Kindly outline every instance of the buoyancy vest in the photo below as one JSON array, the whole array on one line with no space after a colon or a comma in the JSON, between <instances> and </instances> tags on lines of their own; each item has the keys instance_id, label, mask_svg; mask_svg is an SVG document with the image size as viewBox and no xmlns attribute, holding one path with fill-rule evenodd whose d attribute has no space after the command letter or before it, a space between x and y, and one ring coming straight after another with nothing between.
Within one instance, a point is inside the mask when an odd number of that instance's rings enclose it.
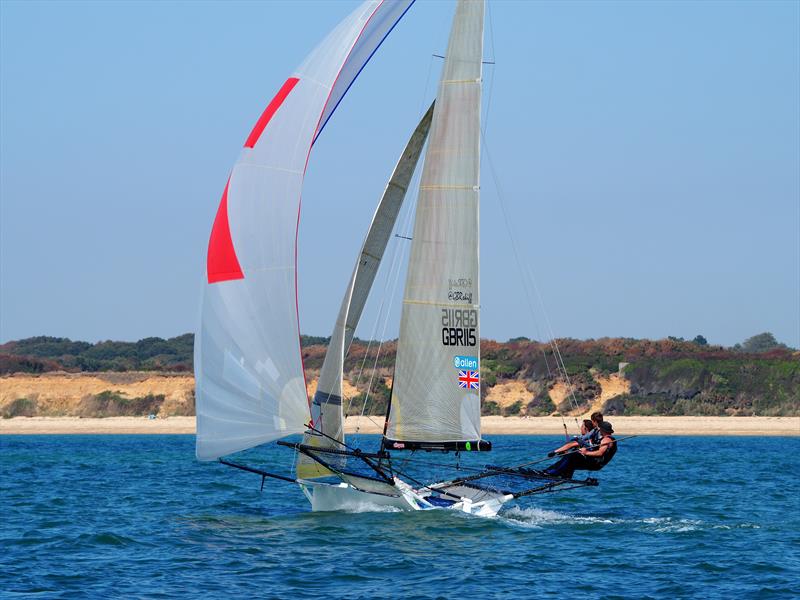
<instances>
[{"instance_id":1,"label":"buoyancy vest","mask_svg":"<svg viewBox=\"0 0 800 600\"><path fill-rule=\"evenodd\" d=\"M613 436L607 436L613 441L606 450L599 458L600 465L604 466L610 462L616 453L617 449L617 442Z\"/></svg>"}]
</instances>

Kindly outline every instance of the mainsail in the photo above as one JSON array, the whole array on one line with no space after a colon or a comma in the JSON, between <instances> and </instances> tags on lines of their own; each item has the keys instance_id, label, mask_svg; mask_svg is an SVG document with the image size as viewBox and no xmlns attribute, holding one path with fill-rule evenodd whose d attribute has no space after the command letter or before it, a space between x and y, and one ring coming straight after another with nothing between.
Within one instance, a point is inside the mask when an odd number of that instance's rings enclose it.
<instances>
[{"instance_id":1,"label":"mainsail","mask_svg":"<svg viewBox=\"0 0 800 600\"><path fill-rule=\"evenodd\" d=\"M210 236L201 322L195 343L197 426L197 458L210 460L304 430L310 416L299 342L296 279L296 246L302 183L311 147L340 101L373 53L412 4L414 0L365 2L330 33L280 89L252 130L226 184Z\"/></svg>"},{"instance_id":2,"label":"mainsail","mask_svg":"<svg viewBox=\"0 0 800 600\"><path fill-rule=\"evenodd\" d=\"M484 0L459 2L455 14L437 97L430 137L422 174L404 297L393 390L386 437L389 448L413 448L425 443L454 443L454 448L476 449L480 439L479 314L479 139L484 7Z\"/></svg>"},{"instance_id":3,"label":"mainsail","mask_svg":"<svg viewBox=\"0 0 800 600\"><path fill-rule=\"evenodd\" d=\"M419 123L409 140L393 172L374 215L344 296L319 377L318 386L311 405L313 430L305 434L303 443L315 447L340 447L344 439L342 381L344 360L352 340L398 215L429 132L434 108L433 103ZM302 454L298 459L297 475L302 478L328 475L329 471Z\"/></svg>"}]
</instances>

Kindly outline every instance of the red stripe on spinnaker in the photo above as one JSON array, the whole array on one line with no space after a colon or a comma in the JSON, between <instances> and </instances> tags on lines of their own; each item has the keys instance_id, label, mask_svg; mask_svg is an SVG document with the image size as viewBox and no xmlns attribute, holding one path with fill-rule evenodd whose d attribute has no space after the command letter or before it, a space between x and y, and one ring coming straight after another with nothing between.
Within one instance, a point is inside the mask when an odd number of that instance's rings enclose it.
<instances>
[{"instance_id":1,"label":"red stripe on spinnaker","mask_svg":"<svg viewBox=\"0 0 800 600\"><path fill-rule=\"evenodd\" d=\"M213 225L209 242L207 260L207 276L209 284L219 282L244 278L232 241L229 224L227 206L228 189L230 181L230 177L226 184Z\"/></svg>"},{"instance_id":2,"label":"red stripe on spinnaker","mask_svg":"<svg viewBox=\"0 0 800 600\"><path fill-rule=\"evenodd\" d=\"M246 141L244 147L251 148L255 145L269 122L288 95L299 81L299 78L288 78L275 96L268 105L258 120Z\"/></svg>"}]
</instances>

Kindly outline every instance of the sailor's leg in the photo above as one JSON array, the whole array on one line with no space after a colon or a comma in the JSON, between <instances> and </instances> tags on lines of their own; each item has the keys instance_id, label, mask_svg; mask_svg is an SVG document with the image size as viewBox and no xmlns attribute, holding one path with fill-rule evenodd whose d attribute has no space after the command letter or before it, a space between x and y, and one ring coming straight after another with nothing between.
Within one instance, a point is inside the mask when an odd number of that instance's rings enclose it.
<instances>
[{"instance_id":1,"label":"sailor's leg","mask_svg":"<svg viewBox=\"0 0 800 600\"><path fill-rule=\"evenodd\" d=\"M565 467L568 462L569 456L563 456L557 461L542 471L549 475L555 476L559 476Z\"/></svg>"},{"instance_id":2,"label":"sailor's leg","mask_svg":"<svg viewBox=\"0 0 800 600\"><path fill-rule=\"evenodd\" d=\"M570 479L571 479L575 469L575 465L576 457L580 457L582 458L580 454L570 454L561 458L560 460L543 471L549 475Z\"/></svg>"},{"instance_id":3,"label":"sailor's leg","mask_svg":"<svg viewBox=\"0 0 800 600\"><path fill-rule=\"evenodd\" d=\"M591 471L595 470L599 470L600 467L596 466L600 463L592 457L587 457L579 454L575 455L575 459L573 463L573 470L587 470Z\"/></svg>"}]
</instances>

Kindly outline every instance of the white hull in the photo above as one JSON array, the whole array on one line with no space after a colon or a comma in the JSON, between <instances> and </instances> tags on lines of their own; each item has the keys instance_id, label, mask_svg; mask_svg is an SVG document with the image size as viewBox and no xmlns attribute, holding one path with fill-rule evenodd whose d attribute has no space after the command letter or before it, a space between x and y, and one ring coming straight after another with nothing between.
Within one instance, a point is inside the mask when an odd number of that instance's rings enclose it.
<instances>
[{"instance_id":1,"label":"white hull","mask_svg":"<svg viewBox=\"0 0 800 600\"><path fill-rule=\"evenodd\" d=\"M513 495L498 495L475 502L463 496L461 500L445 506L434 504L428 501L429 491L419 492L401 480L395 479L397 495L387 495L362 491L345 482L334 484L308 480L297 480L300 487L310 502L313 512L332 511L355 511L368 509L372 507L391 508L407 511L442 509L453 510L483 517L494 517L505 503L513 499Z\"/></svg>"}]
</instances>

